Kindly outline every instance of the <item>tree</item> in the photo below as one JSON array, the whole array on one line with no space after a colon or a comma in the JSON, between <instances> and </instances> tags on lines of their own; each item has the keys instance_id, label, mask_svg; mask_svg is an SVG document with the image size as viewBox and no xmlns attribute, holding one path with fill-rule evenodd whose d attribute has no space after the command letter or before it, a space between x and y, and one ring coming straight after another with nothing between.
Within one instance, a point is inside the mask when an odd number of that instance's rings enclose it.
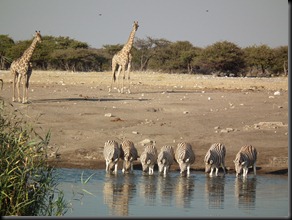
<instances>
[{"instance_id":1,"label":"tree","mask_svg":"<svg viewBox=\"0 0 292 220\"><path fill-rule=\"evenodd\" d=\"M153 58L154 58L158 50L165 46L165 45L169 43L169 42L164 39L155 39L148 36L146 39L139 39L138 37L134 43L135 50L135 57L137 57L137 59L136 59L139 64L140 68L139 66L140 71L145 71L148 69L149 61Z\"/></svg>"},{"instance_id":2,"label":"tree","mask_svg":"<svg viewBox=\"0 0 292 220\"><path fill-rule=\"evenodd\" d=\"M272 72L277 75L280 75L282 72L286 77L288 74L288 46L281 46L273 49L274 57L274 64L272 68Z\"/></svg>"},{"instance_id":3,"label":"tree","mask_svg":"<svg viewBox=\"0 0 292 220\"><path fill-rule=\"evenodd\" d=\"M228 74L232 73L236 76L239 75L240 71L244 68L245 65L243 53L242 49L237 46L236 44L226 41L221 41L223 42L217 42L212 45L205 48L200 55L200 59L198 63L205 68L207 68L211 70L211 71L227 73Z\"/></svg>"},{"instance_id":4,"label":"tree","mask_svg":"<svg viewBox=\"0 0 292 220\"><path fill-rule=\"evenodd\" d=\"M68 49L60 50L56 50L51 54L52 62L52 67L58 69L60 69L68 71L102 71L103 64L108 60L100 54L97 49L87 49L81 48L77 49L69 48Z\"/></svg>"},{"instance_id":5,"label":"tree","mask_svg":"<svg viewBox=\"0 0 292 220\"><path fill-rule=\"evenodd\" d=\"M264 75L266 74L266 70L273 67L274 63L274 57L275 59L274 53L272 49L266 45L263 45L259 46L251 46L244 49L245 59L245 61L247 65L250 69L249 71L251 72L255 69L254 68L257 70L260 69L261 74Z\"/></svg>"},{"instance_id":6,"label":"tree","mask_svg":"<svg viewBox=\"0 0 292 220\"><path fill-rule=\"evenodd\" d=\"M119 44L115 44L117 45L103 45L104 50L105 48L106 53L108 53L109 57L110 58L111 58L119 51L123 48L123 45Z\"/></svg>"},{"instance_id":7,"label":"tree","mask_svg":"<svg viewBox=\"0 0 292 220\"><path fill-rule=\"evenodd\" d=\"M7 35L0 35L0 69L7 69L12 61L7 55L7 51L13 46L14 46L14 41Z\"/></svg>"}]
</instances>

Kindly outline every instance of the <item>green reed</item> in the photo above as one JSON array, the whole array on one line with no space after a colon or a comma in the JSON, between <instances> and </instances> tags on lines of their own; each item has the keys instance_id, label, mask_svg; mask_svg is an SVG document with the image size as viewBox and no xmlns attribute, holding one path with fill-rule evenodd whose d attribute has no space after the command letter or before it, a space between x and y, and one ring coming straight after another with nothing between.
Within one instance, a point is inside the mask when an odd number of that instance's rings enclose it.
<instances>
[{"instance_id":1,"label":"green reed","mask_svg":"<svg viewBox=\"0 0 292 220\"><path fill-rule=\"evenodd\" d=\"M1 192L0 197L0 216L60 216L65 214L67 210L67 204L64 198L63 192L57 189L57 178L54 174L54 168L48 165L46 159L46 150L51 136L49 131L44 138L37 134L33 128L23 119L23 115L10 104L6 104L3 100L0 100L0 131L0 188Z\"/></svg>"}]
</instances>

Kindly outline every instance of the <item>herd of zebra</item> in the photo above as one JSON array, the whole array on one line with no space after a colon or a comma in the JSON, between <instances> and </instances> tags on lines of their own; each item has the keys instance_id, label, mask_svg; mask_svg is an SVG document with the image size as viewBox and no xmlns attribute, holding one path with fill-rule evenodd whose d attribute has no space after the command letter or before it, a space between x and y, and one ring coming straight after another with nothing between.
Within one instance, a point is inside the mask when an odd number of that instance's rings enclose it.
<instances>
[{"instance_id":1,"label":"herd of zebra","mask_svg":"<svg viewBox=\"0 0 292 220\"><path fill-rule=\"evenodd\" d=\"M110 173L112 172L116 174L118 170L118 162L120 159L123 161L122 172L125 173L133 172L133 162L139 158L142 165L142 171L151 175L154 173L154 167L156 163L158 166L159 173L165 175L169 172L171 165L175 162L179 163L180 173L190 175L190 167L195 161L195 155L191 145L186 142L181 142L177 144L176 150L174 150L173 146L168 145L162 146L159 155L155 144L146 145L140 156L138 156L138 152L132 141L128 140L124 140L120 145L114 140L109 140L105 142L103 153L106 164L106 172ZM216 177L221 166L225 175L226 174L225 167L225 160L226 150L225 145L219 143L215 143L211 145L204 158L205 168L205 172L212 176L214 169L216 169L215 173ZM244 145L236 155L234 162L235 166L236 176L241 174L247 178L248 168L253 167L254 176L256 173L256 169L257 151L252 145Z\"/></svg>"}]
</instances>

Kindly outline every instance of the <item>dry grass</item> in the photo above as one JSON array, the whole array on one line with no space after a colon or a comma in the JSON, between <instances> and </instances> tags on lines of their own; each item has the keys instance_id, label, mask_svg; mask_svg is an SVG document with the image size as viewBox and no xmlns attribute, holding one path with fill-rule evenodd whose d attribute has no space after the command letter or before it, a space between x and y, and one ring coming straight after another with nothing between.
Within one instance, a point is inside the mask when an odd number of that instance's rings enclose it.
<instances>
[{"instance_id":1,"label":"dry grass","mask_svg":"<svg viewBox=\"0 0 292 220\"><path fill-rule=\"evenodd\" d=\"M229 90L238 89L252 89L281 90L288 91L288 77L261 78L245 77L246 78L238 77L218 77L207 75L174 74L161 73L155 72L131 72L131 80L132 84L137 84L159 86L168 86L177 88L194 89L225 89ZM55 71L33 71L30 82L36 84L46 83L49 84L54 83L68 85L83 84L95 86L102 85L110 85L112 77L111 72L77 72ZM2 71L0 77L5 82L12 82L12 78L9 71ZM120 75L120 80L123 78Z\"/></svg>"}]
</instances>

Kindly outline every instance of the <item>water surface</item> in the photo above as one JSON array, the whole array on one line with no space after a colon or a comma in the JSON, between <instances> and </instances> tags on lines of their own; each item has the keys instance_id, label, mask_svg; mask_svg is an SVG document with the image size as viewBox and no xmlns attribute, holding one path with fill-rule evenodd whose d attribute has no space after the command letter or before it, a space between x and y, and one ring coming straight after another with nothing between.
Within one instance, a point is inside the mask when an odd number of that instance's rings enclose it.
<instances>
[{"instance_id":1,"label":"water surface","mask_svg":"<svg viewBox=\"0 0 292 220\"><path fill-rule=\"evenodd\" d=\"M102 170L60 169L56 169L57 174L60 178L60 182L58 186L65 194L65 199L71 203L71 208L64 216L103 217L121 216L138 217L190 217L194 218L201 217L285 217L290 216L289 203L288 177L275 175L258 175L255 177L251 174L245 179L240 177L236 179L235 174L228 174L224 176L210 177L201 172L192 172L189 177L180 176L179 172L171 172L166 176L161 176L156 173L152 176L146 175L139 170L135 170L133 174L129 174L125 175L121 173L115 175L106 173Z\"/></svg>"}]
</instances>

